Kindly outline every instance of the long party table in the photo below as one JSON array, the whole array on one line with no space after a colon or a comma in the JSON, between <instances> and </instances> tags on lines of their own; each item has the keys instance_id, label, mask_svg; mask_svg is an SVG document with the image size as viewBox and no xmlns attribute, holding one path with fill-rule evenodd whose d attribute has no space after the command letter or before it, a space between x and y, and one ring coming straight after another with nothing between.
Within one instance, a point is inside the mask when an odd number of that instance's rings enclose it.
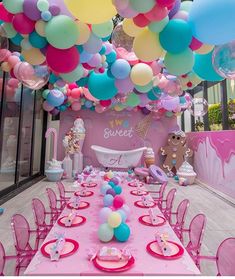
<instances>
[{"instance_id":1,"label":"long party table","mask_svg":"<svg viewBox=\"0 0 235 279\"><path fill-rule=\"evenodd\" d=\"M126 243L122 243L115 241L108 243L101 243L98 238L97 234L99 225L98 217L99 211L103 206L103 198L100 193L100 185L101 181L99 181L97 187L88 189L94 192L93 196L82 198L82 200L89 202L91 206L86 209L78 210L78 214L86 217L86 222L80 226L67 228L59 226L56 222L43 243L45 243L55 238L55 232L65 233L65 237L75 240L79 243L79 249L73 255L60 259L56 262L52 262L49 258L43 256L40 250L35 255L25 272L25 275L81 275L110 275L111 273L104 272L96 268L91 261L88 260L88 250L93 249L97 250L103 246L114 247L121 249L128 247L135 259L135 263L131 269L114 275L200 275L200 272L185 249L182 258L174 260L165 260L154 257L146 251L147 244L155 240L154 237L156 231L169 234L169 240L173 241L183 246L167 221L163 226L157 227L145 226L138 221L139 217L148 213L148 209L137 208L134 204L135 201L140 200L140 197L129 194L134 188L127 185L127 181L122 185L123 191L122 195L125 197L126 204L130 207L131 211L130 217L127 223L131 230L131 235L129 239ZM71 210L66 207L60 216L66 216ZM161 216L160 210L158 209Z\"/></svg>"}]
</instances>

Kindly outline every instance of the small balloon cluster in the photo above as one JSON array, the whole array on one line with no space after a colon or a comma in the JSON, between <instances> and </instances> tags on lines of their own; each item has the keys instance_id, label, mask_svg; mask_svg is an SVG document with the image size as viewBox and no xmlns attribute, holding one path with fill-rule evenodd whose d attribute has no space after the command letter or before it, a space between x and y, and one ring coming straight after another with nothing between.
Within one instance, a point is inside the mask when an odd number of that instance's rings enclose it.
<instances>
[{"instance_id":1,"label":"small balloon cluster","mask_svg":"<svg viewBox=\"0 0 235 279\"><path fill-rule=\"evenodd\" d=\"M122 196L120 195L122 191L122 187L117 184L121 182L119 178L114 177L108 182L104 183L101 187L101 194L105 196L103 200L104 204L104 208L100 209L99 216L100 225L98 231L98 236L101 242L110 242L114 236L116 240L120 242L125 242L129 239L130 233L130 229L126 222L130 214L130 208L126 205L124 200Z\"/></svg>"},{"instance_id":2,"label":"small balloon cluster","mask_svg":"<svg viewBox=\"0 0 235 279\"><path fill-rule=\"evenodd\" d=\"M192 102L188 102L189 98L185 98L184 90L192 89L203 80L214 81L220 81L226 78L234 78L235 74L234 58L235 42L234 19L231 13L235 8L235 2L231 1L224 6L219 0L197 0L193 1L169 0L79 0L57 0L3 0L0 4L0 49L6 52L8 47L6 38L21 49L20 57L8 61L3 58L4 54L0 52L0 61L2 69L9 72L12 78L16 78L29 88L37 89L46 84L49 78L49 90L44 93L45 100L43 108L54 115L67 109L77 111L81 109L88 109L100 113L110 109L117 111L128 110L141 111L145 114L152 112L157 113L159 117L164 116L171 117L191 107ZM123 22L114 27L112 19L117 13L124 18Z\"/></svg>"}]
</instances>

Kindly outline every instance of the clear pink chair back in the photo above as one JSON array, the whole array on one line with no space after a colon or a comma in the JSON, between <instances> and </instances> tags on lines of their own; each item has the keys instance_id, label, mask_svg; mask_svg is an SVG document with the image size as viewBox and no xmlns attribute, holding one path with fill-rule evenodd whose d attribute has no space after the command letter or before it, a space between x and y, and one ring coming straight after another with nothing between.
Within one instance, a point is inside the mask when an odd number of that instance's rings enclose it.
<instances>
[{"instance_id":1,"label":"clear pink chair back","mask_svg":"<svg viewBox=\"0 0 235 279\"><path fill-rule=\"evenodd\" d=\"M190 200L186 199L182 201L181 201L177 208L176 215L176 219L177 225L179 225L183 227L185 220L186 215L189 205L189 201Z\"/></svg>"},{"instance_id":2,"label":"clear pink chair back","mask_svg":"<svg viewBox=\"0 0 235 279\"><path fill-rule=\"evenodd\" d=\"M41 226L45 224L46 214L45 206L44 205L41 200L40 200L36 198L35 197L32 201L32 206L34 215L35 223L37 226Z\"/></svg>"},{"instance_id":3,"label":"clear pink chair back","mask_svg":"<svg viewBox=\"0 0 235 279\"><path fill-rule=\"evenodd\" d=\"M49 202L50 208L53 210L57 210L57 201L55 192L50 188L47 188L46 190Z\"/></svg>"},{"instance_id":4,"label":"clear pink chair back","mask_svg":"<svg viewBox=\"0 0 235 279\"><path fill-rule=\"evenodd\" d=\"M60 181L56 183L59 191L60 198L63 198L61 199L65 198L65 188L62 182Z\"/></svg>"},{"instance_id":5,"label":"clear pink chair back","mask_svg":"<svg viewBox=\"0 0 235 279\"><path fill-rule=\"evenodd\" d=\"M206 223L206 216L203 214L197 214L192 220L190 224L189 231L189 237L190 241L189 245L195 249L192 250L200 250L201 245L202 243L202 239Z\"/></svg>"},{"instance_id":6,"label":"clear pink chair back","mask_svg":"<svg viewBox=\"0 0 235 279\"><path fill-rule=\"evenodd\" d=\"M5 251L3 246L1 242L0 243L0 276L3 276L4 274L3 272L5 264Z\"/></svg>"},{"instance_id":7,"label":"clear pink chair back","mask_svg":"<svg viewBox=\"0 0 235 279\"><path fill-rule=\"evenodd\" d=\"M168 193L166 199L166 209L167 211L171 211L172 209L174 198L176 194L176 189L174 188L175 189L171 189Z\"/></svg>"},{"instance_id":8,"label":"clear pink chair back","mask_svg":"<svg viewBox=\"0 0 235 279\"><path fill-rule=\"evenodd\" d=\"M13 233L13 235L15 242L15 246L17 251L23 250L32 249L29 243L30 235L30 229L28 221L25 218L25 217L19 214L16 214L12 216L11 224Z\"/></svg>"},{"instance_id":9,"label":"clear pink chair back","mask_svg":"<svg viewBox=\"0 0 235 279\"><path fill-rule=\"evenodd\" d=\"M167 182L163 183L160 187L159 194L159 199L162 200L164 195L165 190L167 185Z\"/></svg>"},{"instance_id":10,"label":"clear pink chair back","mask_svg":"<svg viewBox=\"0 0 235 279\"><path fill-rule=\"evenodd\" d=\"M217 251L217 255L216 257L217 259L216 264L217 262L218 275L223 276L230 276L235 275L235 238L227 238L221 243Z\"/></svg>"}]
</instances>

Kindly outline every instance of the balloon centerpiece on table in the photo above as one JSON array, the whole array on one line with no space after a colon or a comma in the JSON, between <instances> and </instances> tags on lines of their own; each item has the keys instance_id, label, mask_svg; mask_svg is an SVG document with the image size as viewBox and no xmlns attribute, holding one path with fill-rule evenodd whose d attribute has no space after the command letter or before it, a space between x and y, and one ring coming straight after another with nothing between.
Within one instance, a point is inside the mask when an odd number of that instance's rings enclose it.
<instances>
[{"instance_id":1,"label":"balloon centerpiece on table","mask_svg":"<svg viewBox=\"0 0 235 279\"><path fill-rule=\"evenodd\" d=\"M0 4L0 57L1 69L9 74L12 78L16 78L26 86L32 89L38 89L44 86L49 81L48 90L43 93L45 100L42 108L54 115L67 110L77 111L84 109L100 113L110 110L121 111L125 109L147 113L153 104L158 107L154 111L160 116L174 117L186 109L190 108L190 103L184 96L183 91L195 88L202 80L215 81L220 81L226 78L234 78L233 52L235 36L234 26L235 22L233 14L235 7L235 1L205 0L184 1L176 0L131 0L127 1L119 0L67 0L63 1L43 0L3 0ZM11 53L8 49L8 42L6 38L21 49L20 53ZM123 17L123 21L114 27L116 13Z\"/></svg>"}]
</instances>

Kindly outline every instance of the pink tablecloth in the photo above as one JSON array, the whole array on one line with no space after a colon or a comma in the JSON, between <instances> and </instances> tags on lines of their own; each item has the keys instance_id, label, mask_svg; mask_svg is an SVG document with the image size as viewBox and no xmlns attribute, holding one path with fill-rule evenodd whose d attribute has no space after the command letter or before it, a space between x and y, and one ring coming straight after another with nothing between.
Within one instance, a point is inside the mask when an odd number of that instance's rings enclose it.
<instances>
[{"instance_id":1,"label":"pink tablecloth","mask_svg":"<svg viewBox=\"0 0 235 279\"><path fill-rule=\"evenodd\" d=\"M153 241L156 228L145 226L139 223L138 219L140 215L148 214L148 210L139 208L134 206L134 201L141 199L137 196L130 195L130 192L133 188L123 184L123 193L127 204L132 210L130 219L127 223L130 227L131 231L131 235L127 243L120 243L113 241L107 244L101 243L98 239L97 235L98 227L98 215L99 211L103 206L103 197L100 195L99 186L90 189L95 192L95 195L82 199L90 202L90 207L79 211L79 214L85 216L87 219L86 223L78 227L70 228L65 228L55 224L45 240L44 243L54 238L55 232L65 232L65 236L78 241L80 246L78 251L71 256L61 259L57 262L51 262L49 258L44 257L39 250L33 259L25 272L25 275L99 275L110 274L99 270L94 267L92 262L89 261L87 256L88 248L93 248L97 249L103 246L114 246L120 248L129 247L135 258L135 265L130 269L120 274L126 275L199 275L200 273L191 258L185 250L182 257L176 260L164 260L153 257L146 250L146 246L149 242ZM157 228L158 232L165 232L169 234L169 239L182 245L168 223ZM63 212L61 216L67 215L70 210L66 208Z\"/></svg>"}]
</instances>

